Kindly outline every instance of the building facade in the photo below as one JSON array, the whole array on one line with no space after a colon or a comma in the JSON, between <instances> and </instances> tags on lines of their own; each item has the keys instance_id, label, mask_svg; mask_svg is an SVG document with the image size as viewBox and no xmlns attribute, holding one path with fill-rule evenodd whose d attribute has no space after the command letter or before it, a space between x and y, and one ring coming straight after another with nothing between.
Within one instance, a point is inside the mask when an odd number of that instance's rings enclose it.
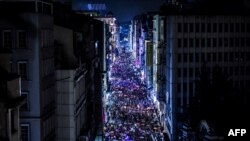
<instances>
[{"instance_id":1,"label":"building facade","mask_svg":"<svg viewBox=\"0 0 250 141\"><path fill-rule=\"evenodd\" d=\"M0 140L3 141L20 141L21 137L20 119L19 118L20 110L21 106L25 103L25 98L21 96L21 81L20 76L17 75L10 72L10 53L11 55L10 49L1 47L0 52L0 92L1 90L0 97Z\"/></svg>"},{"instance_id":2,"label":"building facade","mask_svg":"<svg viewBox=\"0 0 250 141\"><path fill-rule=\"evenodd\" d=\"M40 1L1 1L1 12L4 13L9 12L10 14L1 15L1 38L4 47L9 47L14 52L11 56L11 68L12 72L17 73L21 76L21 95L27 98L27 102L20 112L21 139L27 141L34 140L38 141L42 140L44 141L55 140L55 102L54 79L54 59L53 36L53 19L52 15L53 11L53 7L51 3Z\"/></svg>"},{"instance_id":3,"label":"building facade","mask_svg":"<svg viewBox=\"0 0 250 141\"><path fill-rule=\"evenodd\" d=\"M250 73L249 75L250 63L249 54L250 50L249 33L250 26L249 21L250 20L249 16L235 15L170 15L166 17L166 64L166 91L167 111L166 116L167 132L171 140L176 140L180 131L177 130L181 128L190 113L190 109L192 98L197 97L198 92L197 88L200 88L197 83L202 77L203 70L206 70L208 78L212 79L215 70L218 65L222 72L232 84L232 87L241 90L243 90L249 87Z\"/></svg>"}]
</instances>

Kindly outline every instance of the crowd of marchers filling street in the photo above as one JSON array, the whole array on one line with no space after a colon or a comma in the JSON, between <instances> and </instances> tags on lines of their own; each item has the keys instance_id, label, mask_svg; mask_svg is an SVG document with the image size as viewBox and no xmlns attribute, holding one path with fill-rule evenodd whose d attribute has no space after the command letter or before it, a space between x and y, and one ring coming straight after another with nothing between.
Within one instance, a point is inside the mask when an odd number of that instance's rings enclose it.
<instances>
[{"instance_id":1,"label":"crowd of marchers filling street","mask_svg":"<svg viewBox=\"0 0 250 141\"><path fill-rule=\"evenodd\" d=\"M136 67L136 63L133 59L132 54L123 52L112 64L111 69L111 81L110 79L111 87L111 92L107 94L106 98L105 111L104 140L107 141L163 141L162 127L160 125L157 110L152 100L148 94L147 89L139 75L139 68Z\"/></svg>"}]
</instances>

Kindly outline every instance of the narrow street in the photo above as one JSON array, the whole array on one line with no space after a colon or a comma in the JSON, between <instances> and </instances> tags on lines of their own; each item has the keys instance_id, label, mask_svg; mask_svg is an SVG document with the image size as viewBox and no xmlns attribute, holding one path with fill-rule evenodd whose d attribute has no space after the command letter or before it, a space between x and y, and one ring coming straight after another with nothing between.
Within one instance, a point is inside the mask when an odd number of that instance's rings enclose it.
<instances>
[{"instance_id":1,"label":"narrow street","mask_svg":"<svg viewBox=\"0 0 250 141\"><path fill-rule=\"evenodd\" d=\"M135 61L130 53L123 53L112 63L111 70L110 80L111 86L111 92L106 95L105 112L104 139L106 141L159 141L163 140L161 129L159 122L159 118L156 107L154 105L153 101L147 93L146 87L143 83L141 77L140 68L137 68Z\"/></svg>"}]
</instances>

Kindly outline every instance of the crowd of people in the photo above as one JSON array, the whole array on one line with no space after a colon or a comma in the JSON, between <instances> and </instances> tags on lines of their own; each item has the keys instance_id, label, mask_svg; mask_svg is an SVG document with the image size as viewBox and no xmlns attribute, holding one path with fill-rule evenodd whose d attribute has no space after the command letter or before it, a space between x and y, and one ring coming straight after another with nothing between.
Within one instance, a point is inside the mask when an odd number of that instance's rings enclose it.
<instances>
[{"instance_id":1,"label":"crowd of people","mask_svg":"<svg viewBox=\"0 0 250 141\"><path fill-rule=\"evenodd\" d=\"M107 96L105 111L105 116L104 137L105 141L163 141L162 128L159 123L159 119L158 115L157 110L153 102L148 95L146 87L141 80L139 74L139 69L135 67L135 61L133 61L132 56L124 53L113 62L111 69L111 77L115 78L110 81L111 85L111 92L109 96Z\"/></svg>"}]
</instances>

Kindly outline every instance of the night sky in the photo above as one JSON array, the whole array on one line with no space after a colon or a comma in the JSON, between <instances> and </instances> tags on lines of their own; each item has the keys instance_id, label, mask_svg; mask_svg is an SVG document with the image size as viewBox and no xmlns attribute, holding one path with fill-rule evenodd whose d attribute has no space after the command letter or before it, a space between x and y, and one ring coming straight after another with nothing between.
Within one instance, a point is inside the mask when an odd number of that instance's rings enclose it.
<instances>
[{"instance_id":1,"label":"night sky","mask_svg":"<svg viewBox=\"0 0 250 141\"><path fill-rule=\"evenodd\" d=\"M160 6L166 0L73 0L73 9L80 9L82 8L84 3L105 3L107 8L107 11L112 11L119 22L122 22L129 21L136 15L143 13L143 12L152 11L158 10Z\"/></svg>"}]
</instances>

